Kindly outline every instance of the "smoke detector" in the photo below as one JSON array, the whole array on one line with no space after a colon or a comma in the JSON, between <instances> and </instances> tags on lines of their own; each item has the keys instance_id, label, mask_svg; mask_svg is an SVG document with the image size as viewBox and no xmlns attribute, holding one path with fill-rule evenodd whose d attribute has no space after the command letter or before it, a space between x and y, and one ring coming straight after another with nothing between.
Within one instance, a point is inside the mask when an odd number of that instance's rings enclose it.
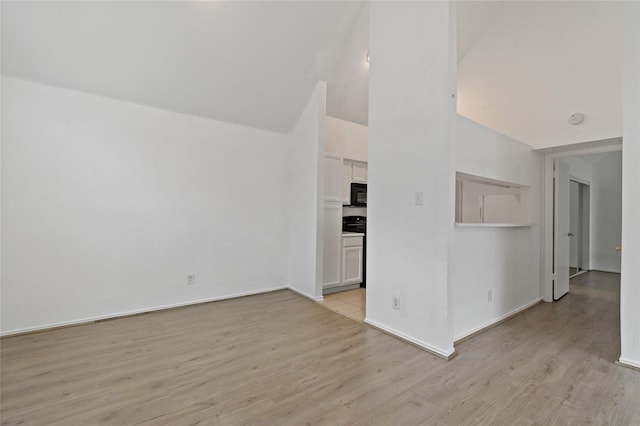
<instances>
[{"instance_id":1,"label":"smoke detector","mask_svg":"<svg viewBox=\"0 0 640 426\"><path fill-rule=\"evenodd\" d=\"M584 120L584 114L580 113L573 113L569 118L568 122L572 125L577 125L583 122Z\"/></svg>"}]
</instances>

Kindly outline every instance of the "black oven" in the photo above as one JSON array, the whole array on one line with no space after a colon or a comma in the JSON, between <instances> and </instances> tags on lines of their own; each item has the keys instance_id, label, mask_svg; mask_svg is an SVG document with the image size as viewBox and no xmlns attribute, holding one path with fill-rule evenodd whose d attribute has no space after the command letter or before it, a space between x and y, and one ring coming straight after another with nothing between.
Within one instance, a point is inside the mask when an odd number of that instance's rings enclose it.
<instances>
[{"instance_id":1,"label":"black oven","mask_svg":"<svg viewBox=\"0 0 640 426\"><path fill-rule=\"evenodd\" d=\"M359 183L351 183L351 193L350 204L351 206L366 207L367 205L367 184Z\"/></svg>"}]
</instances>

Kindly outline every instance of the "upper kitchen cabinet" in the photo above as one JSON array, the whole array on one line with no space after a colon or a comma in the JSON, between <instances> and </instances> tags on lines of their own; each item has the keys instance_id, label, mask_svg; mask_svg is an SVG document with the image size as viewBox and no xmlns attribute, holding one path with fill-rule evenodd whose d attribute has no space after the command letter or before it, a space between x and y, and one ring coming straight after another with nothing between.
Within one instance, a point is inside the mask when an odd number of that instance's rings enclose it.
<instances>
[{"instance_id":1,"label":"upper kitchen cabinet","mask_svg":"<svg viewBox=\"0 0 640 426\"><path fill-rule=\"evenodd\" d=\"M362 125L342 120L327 116L325 116L324 125L325 151L328 156L335 157L341 157L341 172L337 175L332 174L336 173L334 165L330 167L332 171L330 172L333 176L340 176L342 182L341 189L341 196L342 204L349 205L351 193L351 183L367 183L368 137L368 128ZM327 173L328 167L325 167L325 173Z\"/></svg>"},{"instance_id":2,"label":"upper kitchen cabinet","mask_svg":"<svg viewBox=\"0 0 640 426\"><path fill-rule=\"evenodd\" d=\"M339 156L327 153L324 157L324 199L327 201L333 201L340 202L342 199L342 195L343 189L341 185L341 178L343 171L342 169L343 165L342 158Z\"/></svg>"},{"instance_id":3,"label":"upper kitchen cabinet","mask_svg":"<svg viewBox=\"0 0 640 426\"><path fill-rule=\"evenodd\" d=\"M363 162L356 161L352 161L352 182L367 183L367 163Z\"/></svg>"}]
</instances>

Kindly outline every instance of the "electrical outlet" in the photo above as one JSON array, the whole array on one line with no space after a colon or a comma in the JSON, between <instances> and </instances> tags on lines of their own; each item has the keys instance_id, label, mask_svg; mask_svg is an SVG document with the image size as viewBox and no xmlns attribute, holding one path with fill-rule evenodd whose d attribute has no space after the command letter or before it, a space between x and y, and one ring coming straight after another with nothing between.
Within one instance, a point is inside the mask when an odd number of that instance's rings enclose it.
<instances>
[{"instance_id":1,"label":"electrical outlet","mask_svg":"<svg viewBox=\"0 0 640 426\"><path fill-rule=\"evenodd\" d=\"M194 285L195 283L195 274L189 274L191 275L187 275L187 279L186 284L189 285Z\"/></svg>"},{"instance_id":2,"label":"electrical outlet","mask_svg":"<svg viewBox=\"0 0 640 426\"><path fill-rule=\"evenodd\" d=\"M492 300L492 291L490 288L488 291L488 302L491 302Z\"/></svg>"},{"instance_id":3,"label":"electrical outlet","mask_svg":"<svg viewBox=\"0 0 640 426\"><path fill-rule=\"evenodd\" d=\"M415 192L415 205L423 205L424 203L424 192L422 191L417 191L419 192Z\"/></svg>"},{"instance_id":4,"label":"electrical outlet","mask_svg":"<svg viewBox=\"0 0 640 426\"><path fill-rule=\"evenodd\" d=\"M392 303L392 308L396 310L399 310L400 308L400 298L397 296L393 296Z\"/></svg>"}]
</instances>

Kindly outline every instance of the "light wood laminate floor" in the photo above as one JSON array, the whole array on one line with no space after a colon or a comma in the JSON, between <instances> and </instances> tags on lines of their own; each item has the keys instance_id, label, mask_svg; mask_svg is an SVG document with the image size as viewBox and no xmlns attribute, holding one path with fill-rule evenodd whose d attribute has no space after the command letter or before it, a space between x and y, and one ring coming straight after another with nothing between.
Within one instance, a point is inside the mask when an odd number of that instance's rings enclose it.
<instances>
[{"instance_id":1,"label":"light wood laminate floor","mask_svg":"<svg viewBox=\"0 0 640 426\"><path fill-rule=\"evenodd\" d=\"M1 339L1 417L3 425L235 425L250 424L273 425L419 425L636 425L640 424L640 372L613 364L619 353L619 276L614 274L588 273L572 281L571 293L555 304L544 303L500 325L457 345L460 355L448 362L358 322L345 318L287 290L45 332Z\"/></svg>"},{"instance_id":2,"label":"light wood laminate floor","mask_svg":"<svg viewBox=\"0 0 640 426\"><path fill-rule=\"evenodd\" d=\"M366 290L364 287L351 290L324 295L324 300L317 303L339 314L360 322L364 322L365 316Z\"/></svg>"}]
</instances>

